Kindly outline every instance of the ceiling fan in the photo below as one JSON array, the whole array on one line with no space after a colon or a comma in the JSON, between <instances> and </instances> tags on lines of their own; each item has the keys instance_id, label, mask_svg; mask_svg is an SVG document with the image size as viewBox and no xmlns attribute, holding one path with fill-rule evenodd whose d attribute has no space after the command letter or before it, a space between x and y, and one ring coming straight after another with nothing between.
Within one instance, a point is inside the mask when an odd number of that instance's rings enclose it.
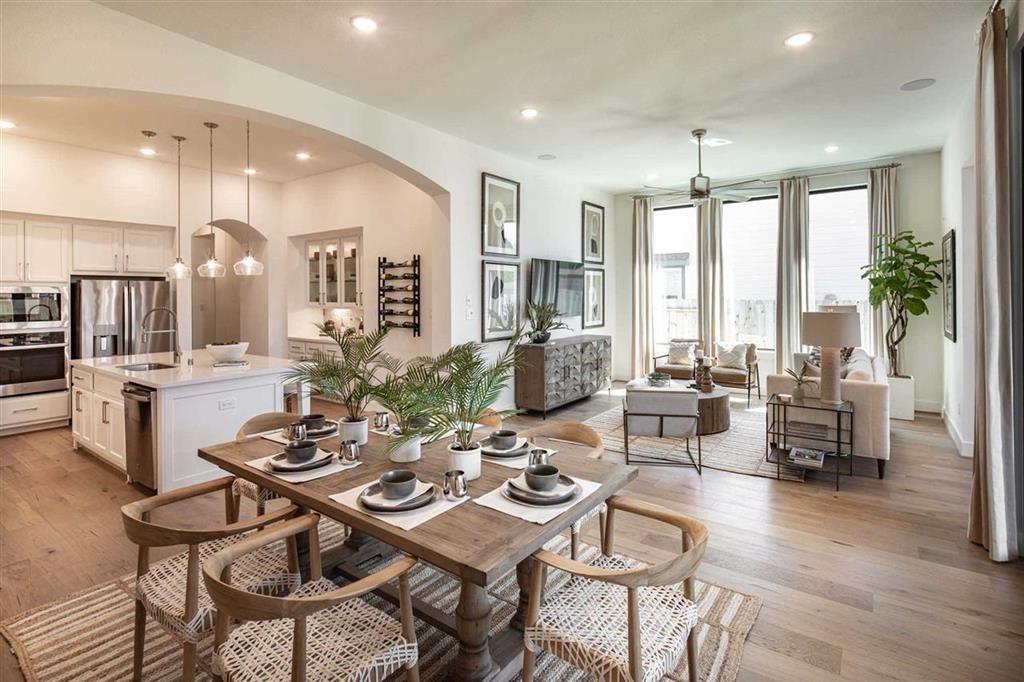
<instances>
[{"instance_id":1,"label":"ceiling fan","mask_svg":"<svg viewBox=\"0 0 1024 682\"><path fill-rule=\"evenodd\" d=\"M696 129L691 132L692 137L696 140L698 152L698 174L690 178L689 189L681 188L668 188L645 185L645 189L656 191L648 196L673 197L688 200L697 206L704 203L710 198L717 198L727 201L744 202L750 200L749 196L733 191L746 185L764 182L758 179L748 180L712 187L710 178L702 173L702 149L704 145L703 139L707 133L707 129Z\"/></svg>"}]
</instances>

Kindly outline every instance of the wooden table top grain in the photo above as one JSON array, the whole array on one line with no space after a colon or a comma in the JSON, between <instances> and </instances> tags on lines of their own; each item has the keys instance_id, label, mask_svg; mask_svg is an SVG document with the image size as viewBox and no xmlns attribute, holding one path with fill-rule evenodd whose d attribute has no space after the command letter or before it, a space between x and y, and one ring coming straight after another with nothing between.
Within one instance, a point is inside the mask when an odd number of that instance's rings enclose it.
<instances>
[{"instance_id":1,"label":"wooden table top grain","mask_svg":"<svg viewBox=\"0 0 1024 682\"><path fill-rule=\"evenodd\" d=\"M228 443L200 448L199 456L238 477L249 480L294 502L352 527L448 572L481 586L487 586L516 568L517 564L637 477L636 467L590 458L586 446L539 438L536 444L558 450L551 462L567 475L601 483L596 491L549 523L534 524L468 501L408 531L329 499L330 495L374 482L386 471L397 468L410 468L423 480L440 484L448 467L447 441L423 445L421 460L409 463L392 463L384 453L385 437L371 432L368 443L360 448L361 466L304 483L290 483L268 473L246 465L247 461L281 452L281 446L261 438L241 443ZM480 478L469 483L470 498L479 497L499 487L518 471L484 460ZM320 441L322 449L337 450L337 440Z\"/></svg>"}]
</instances>

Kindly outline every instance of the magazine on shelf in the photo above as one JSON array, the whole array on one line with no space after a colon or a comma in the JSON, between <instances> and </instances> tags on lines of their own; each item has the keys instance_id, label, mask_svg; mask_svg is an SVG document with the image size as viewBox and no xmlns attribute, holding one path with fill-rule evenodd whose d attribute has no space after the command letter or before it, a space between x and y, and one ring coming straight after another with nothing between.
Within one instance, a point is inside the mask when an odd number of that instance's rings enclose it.
<instances>
[{"instance_id":1,"label":"magazine on shelf","mask_svg":"<svg viewBox=\"0 0 1024 682\"><path fill-rule=\"evenodd\" d=\"M824 451L807 448L795 447L789 451L788 461L793 464L810 468L815 468L819 469L823 468L824 459L827 453Z\"/></svg>"},{"instance_id":2,"label":"magazine on shelf","mask_svg":"<svg viewBox=\"0 0 1024 682\"><path fill-rule=\"evenodd\" d=\"M816 438L826 438L828 435L828 426L823 424L813 423L798 421L788 421L786 429L788 435L797 437L802 436Z\"/></svg>"}]
</instances>

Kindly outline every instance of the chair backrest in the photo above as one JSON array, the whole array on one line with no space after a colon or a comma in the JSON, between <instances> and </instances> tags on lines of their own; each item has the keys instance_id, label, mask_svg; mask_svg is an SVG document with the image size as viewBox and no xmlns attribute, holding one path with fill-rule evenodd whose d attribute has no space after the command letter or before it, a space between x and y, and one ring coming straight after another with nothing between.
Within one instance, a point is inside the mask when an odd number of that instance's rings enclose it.
<instances>
[{"instance_id":1,"label":"chair backrest","mask_svg":"<svg viewBox=\"0 0 1024 682\"><path fill-rule=\"evenodd\" d=\"M501 429L503 422L502 417L494 410L490 408L485 408L484 415L479 421L479 423L486 426L497 429Z\"/></svg>"},{"instance_id":2,"label":"chair backrest","mask_svg":"<svg viewBox=\"0 0 1024 682\"><path fill-rule=\"evenodd\" d=\"M627 386L625 403L626 427L631 436L666 437L689 437L697 435L697 421L699 406L698 394L696 390L682 387L667 389L659 389L639 384L635 386Z\"/></svg>"},{"instance_id":3,"label":"chair backrest","mask_svg":"<svg viewBox=\"0 0 1024 682\"><path fill-rule=\"evenodd\" d=\"M603 442L596 431L583 423L567 421L546 421L538 425L524 431L518 434L525 437L544 437L573 442L590 447L593 451L587 456L597 459L603 455L604 447Z\"/></svg>"},{"instance_id":4,"label":"chair backrest","mask_svg":"<svg viewBox=\"0 0 1024 682\"><path fill-rule=\"evenodd\" d=\"M246 421L239 429L235 437L236 442L244 441L258 434L273 430L282 428L298 420L299 416L293 413L285 412L270 412L255 416Z\"/></svg>"}]
</instances>

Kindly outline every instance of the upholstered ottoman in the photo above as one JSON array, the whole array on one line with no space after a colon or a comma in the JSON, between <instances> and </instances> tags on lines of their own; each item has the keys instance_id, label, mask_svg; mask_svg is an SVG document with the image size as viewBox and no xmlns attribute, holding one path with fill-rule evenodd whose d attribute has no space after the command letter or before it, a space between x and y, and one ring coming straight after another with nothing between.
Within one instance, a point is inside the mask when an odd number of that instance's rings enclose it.
<instances>
[{"instance_id":1,"label":"upholstered ottoman","mask_svg":"<svg viewBox=\"0 0 1024 682\"><path fill-rule=\"evenodd\" d=\"M651 386L644 377L627 382L624 406L624 439L627 462L630 462L629 438L639 436L661 438L698 438L698 461L689 456L693 465L700 471L700 443L698 431L698 391L690 388L682 381L672 380L665 386ZM678 464L657 457L656 461L638 461L638 463ZM689 443L687 439L687 454L689 455Z\"/></svg>"}]
</instances>

